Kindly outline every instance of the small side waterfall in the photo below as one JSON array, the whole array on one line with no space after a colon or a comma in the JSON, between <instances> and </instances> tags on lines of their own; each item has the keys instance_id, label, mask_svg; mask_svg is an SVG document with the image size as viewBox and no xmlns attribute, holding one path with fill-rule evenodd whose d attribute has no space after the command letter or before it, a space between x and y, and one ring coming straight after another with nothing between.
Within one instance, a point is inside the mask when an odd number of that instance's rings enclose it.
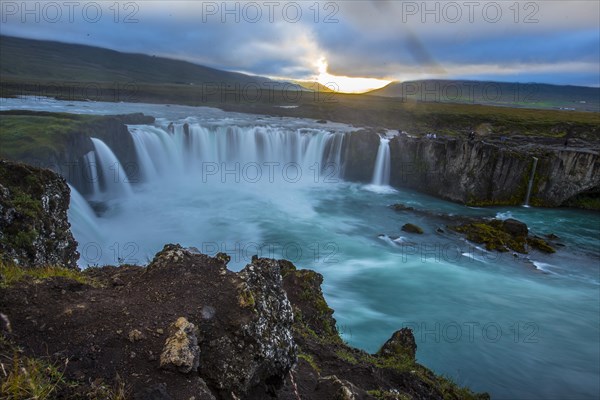
<instances>
[{"instance_id":1,"label":"small side waterfall","mask_svg":"<svg viewBox=\"0 0 600 400\"><path fill-rule=\"evenodd\" d=\"M379 146L372 179L372 185L385 186L389 185L390 171L390 156L389 139L382 137L380 140L380 144Z\"/></svg>"},{"instance_id":2,"label":"small side waterfall","mask_svg":"<svg viewBox=\"0 0 600 400\"><path fill-rule=\"evenodd\" d=\"M92 193L96 194L100 192L100 182L95 154L92 150L84 156L85 166L84 175L88 181L92 184Z\"/></svg>"},{"instance_id":3,"label":"small side waterfall","mask_svg":"<svg viewBox=\"0 0 600 400\"><path fill-rule=\"evenodd\" d=\"M98 170L100 177L101 191L112 198L122 196L127 196L133 193L126 173L113 152L104 142L96 138L91 138L94 146Z\"/></svg>"},{"instance_id":4,"label":"small side waterfall","mask_svg":"<svg viewBox=\"0 0 600 400\"><path fill-rule=\"evenodd\" d=\"M533 157L533 163L529 181L525 200L524 206L529 207L529 203L532 189L538 161L538 157Z\"/></svg>"},{"instance_id":5,"label":"small side waterfall","mask_svg":"<svg viewBox=\"0 0 600 400\"><path fill-rule=\"evenodd\" d=\"M100 235L97 223L97 217L85 198L71 185L69 185L71 193L70 194L70 203L68 211L68 217L72 227L73 232L80 244L94 241Z\"/></svg>"}]
</instances>

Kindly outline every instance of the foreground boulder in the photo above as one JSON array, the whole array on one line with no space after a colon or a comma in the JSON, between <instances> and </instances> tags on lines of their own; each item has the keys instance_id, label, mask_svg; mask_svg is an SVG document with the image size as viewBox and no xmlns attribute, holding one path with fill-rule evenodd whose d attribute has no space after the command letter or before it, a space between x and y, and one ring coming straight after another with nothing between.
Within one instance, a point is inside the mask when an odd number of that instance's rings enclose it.
<instances>
[{"instance_id":1,"label":"foreground boulder","mask_svg":"<svg viewBox=\"0 0 600 400\"><path fill-rule=\"evenodd\" d=\"M294 339L298 347L298 363L291 371L282 389L277 392L277 398L289 400L306 399L328 400L333 399L398 399L433 400L457 399L466 400L475 399L482 400L490 398L486 393L477 394L458 386L444 377L437 376L431 371L415 361L416 345L411 330L407 328L402 329L394 334L376 355L348 346L341 338L338 332L332 310L327 304L321 291L322 275L314 271L298 269L290 262L280 260L278 264L282 267L283 285L294 310ZM256 399L261 397L250 397Z\"/></svg>"},{"instance_id":2,"label":"foreground boulder","mask_svg":"<svg viewBox=\"0 0 600 400\"><path fill-rule=\"evenodd\" d=\"M231 391L235 394L246 393L255 386L262 386L266 392L273 393L281 386L296 360L296 348L292 335L293 316L292 309L282 285L279 261L267 259L256 259L236 275L236 285L234 293L238 296L237 306L252 318L242 318L225 334L218 332L207 333L202 346L203 351L201 374L221 391Z\"/></svg>"},{"instance_id":3,"label":"foreground boulder","mask_svg":"<svg viewBox=\"0 0 600 400\"><path fill-rule=\"evenodd\" d=\"M77 269L78 254L76 250L77 245L72 235L67 217L70 194L69 187L64 179L51 171L37 168L23 164L0 160L0 261L17 264L25 268L51 265Z\"/></svg>"}]
</instances>

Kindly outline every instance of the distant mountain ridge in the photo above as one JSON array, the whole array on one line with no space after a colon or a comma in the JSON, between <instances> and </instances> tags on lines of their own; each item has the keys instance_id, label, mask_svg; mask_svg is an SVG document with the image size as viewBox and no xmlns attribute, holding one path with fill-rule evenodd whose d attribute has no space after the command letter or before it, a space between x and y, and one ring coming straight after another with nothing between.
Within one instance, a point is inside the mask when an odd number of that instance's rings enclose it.
<instances>
[{"instance_id":1,"label":"distant mountain ridge","mask_svg":"<svg viewBox=\"0 0 600 400\"><path fill-rule=\"evenodd\" d=\"M5 79L57 81L74 82L131 82L161 84L212 84L243 85L251 83L260 85L267 82L276 82L268 78L225 71L179 60L142 54L126 53L94 46L28 39L0 35L0 76Z\"/></svg>"},{"instance_id":2,"label":"distant mountain ridge","mask_svg":"<svg viewBox=\"0 0 600 400\"><path fill-rule=\"evenodd\" d=\"M13 86L39 82L49 84L73 82L111 84L120 83L153 84L152 90L162 92L162 85L168 86L163 92L178 92L182 86L223 85L231 89L248 87L269 89L294 90L333 93L330 89L317 82L293 80L287 81L220 70L184 61L142 54L126 53L93 46L13 37L0 35L0 76L3 87L13 85L7 93L20 92ZM512 83L485 81L453 80L416 80L418 81L393 82L382 88L365 93L365 95L407 99L428 102L476 104L586 111L600 112L600 89L580 86L563 86L533 83Z\"/></svg>"},{"instance_id":3,"label":"distant mountain ridge","mask_svg":"<svg viewBox=\"0 0 600 400\"><path fill-rule=\"evenodd\" d=\"M382 88L368 92L368 95L387 97L395 97L428 102L445 102L516 106L528 106L535 105L546 108L554 108L566 110L600 111L600 88L566 85L557 85L538 83L521 83L486 81L456 80L437 80L433 79L398 82L393 82Z\"/></svg>"}]
</instances>

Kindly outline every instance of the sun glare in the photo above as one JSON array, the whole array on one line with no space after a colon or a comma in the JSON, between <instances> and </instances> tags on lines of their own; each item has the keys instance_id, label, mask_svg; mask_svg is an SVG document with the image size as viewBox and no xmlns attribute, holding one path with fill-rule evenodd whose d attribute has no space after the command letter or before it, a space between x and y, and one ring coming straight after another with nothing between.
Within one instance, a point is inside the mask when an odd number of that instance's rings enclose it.
<instances>
[{"instance_id":1,"label":"sun glare","mask_svg":"<svg viewBox=\"0 0 600 400\"><path fill-rule=\"evenodd\" d=\"M362 93L380 88L390 83L392 81L372 78L363 78L332 75L328 73L328 64L325 58L320 58L317 63L319 71L317 82L335 91L345 93Z\"/></svg>"}]
</instances>

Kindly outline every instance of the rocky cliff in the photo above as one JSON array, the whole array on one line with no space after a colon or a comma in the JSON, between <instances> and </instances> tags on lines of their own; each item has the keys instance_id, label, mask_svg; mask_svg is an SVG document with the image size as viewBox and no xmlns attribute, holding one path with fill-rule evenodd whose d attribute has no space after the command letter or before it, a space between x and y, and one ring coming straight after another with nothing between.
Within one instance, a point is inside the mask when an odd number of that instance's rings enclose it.
<instances>
[{"instance_id":1,"label":"rocky cliff","mask_svg":"<svg viewBox=\"0 0 600 400\"><path fill-rule=\"evenodd\" d=\"M390 182L392 186L409 188L438 197L470 205L519 205L524 203L533 166L533 157L538 158L531 194L530 204L538 206L558 206L569 204L572 199L582 195L597 197L600 193L600 146L573 139L567 148L563 139L512 137L506 140L488 138L469 140L462 138L448 138L432 139L399 135L390 140L391 168ZM371 176L379 144L376 132L363 131L349 136L345 154L345 179L367 182Z\"/></svg>"},{"instance_id":2,"label":"rocky cliff","mask_svg":"<svg viewBox=\"0 0 600 400\"><path fill-rule=\"evenodd\" d=\"M78 256L76 249L77 245L71 233L67 216L70 194L69 188L63 178L53 172L18 163L0 160L0 260L27 268L48 265L76 268Z\"/></svg>"},{"instance_id":3,"label":"rocky cliff","mask_svg":"<svg viewBox=\"0 0 600 400\"><path fill-rule=\"evenodd\" d=\"M371 181L373 176L373 170L376 160L377 152L380 142L380 138L377 133L367 130L359 130L361 131L351 132L345 137L343 151L344 178L354 181L366 183Z\"/></svg>"}]
</instances>

